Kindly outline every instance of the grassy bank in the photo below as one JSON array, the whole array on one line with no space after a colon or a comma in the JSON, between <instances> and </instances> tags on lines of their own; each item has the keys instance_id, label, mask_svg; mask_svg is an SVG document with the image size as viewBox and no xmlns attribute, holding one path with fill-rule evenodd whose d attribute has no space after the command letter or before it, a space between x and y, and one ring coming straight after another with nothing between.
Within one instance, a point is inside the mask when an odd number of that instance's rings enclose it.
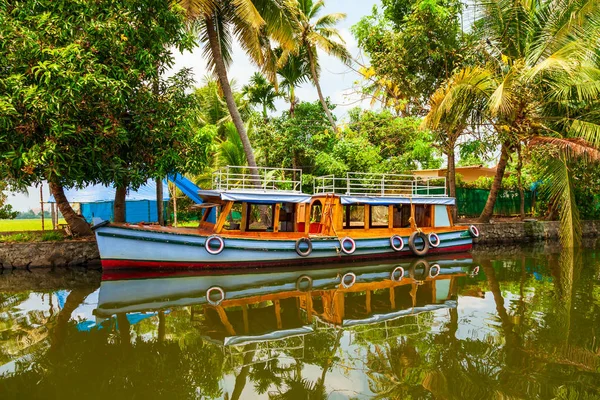
<instances>
[{"instance_id":1,"label":"grassy bank","mask_svg":"<svg viewBox=\"0 0 600 400\"><path fill-rule=\"evenodd\" d=\"M42 219L14 219L12 220L0 220L0 232L7 232L30 231L42 230ZM52 230L52 223L50 219L46 219L44 223L46 230ZM66 224L65 219L60 219L58 224Z\"/></svg>"}]
</instances>

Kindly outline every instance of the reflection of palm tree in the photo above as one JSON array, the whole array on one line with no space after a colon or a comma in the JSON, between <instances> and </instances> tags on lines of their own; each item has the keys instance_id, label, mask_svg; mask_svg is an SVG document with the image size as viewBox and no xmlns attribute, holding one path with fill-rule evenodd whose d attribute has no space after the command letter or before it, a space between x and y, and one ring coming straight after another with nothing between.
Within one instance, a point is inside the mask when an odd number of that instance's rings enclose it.
<instances>
[{"instance_id":1,"label":"reflection of palm tree","mask_svg":"<svg viewBox=\"0 0 600 400\"><path fill-rule=\"evenodd\" d=\"M52 332L52 338L51 347L54 351L63 346L67 331L69 321L74 310L81 305L87 296L93 292L97 288L94 286L88 286L90 287L77 288L71 291L68 296L62 309L57 316L54 328Z\"/></svg>"},{"instance_id":2,"label":"reflection of palm tree","mask_svg":"<svg viewBox=\"0 0 600 400\"><path fill-rule=\"evenodd\" d=\"M327 350L324 351L324 358L317 361L316 359L311 361L321 363L322 373L318 380L314 382L302 377L301 370L301 365L297 360L296 365L296 370L292 375L289 371L285 371L284 381L286 388L282 393L279 389L277 393L272 393L269 395L270 399L284 400L285 399L308 399L313 400L322 399L326 399L327 395L325 389L326 374L332 366L335 360L335 356L339 348L344 331L339 329L336 335L332 346L330 340L321 340L320 343L326 346ZM322 332L326 335L319 335L321 338L330 337L329 332Z\"/></svg>"},{"instance_id":3,"label":"reflection of palm tree","mask_svg":"<svg viewBox=\"0 0 600 400\"><path fill-rule=\"evenodd\" d=\"M243 365L239 373L236 378L234 388L231 396L231 400L238 400L243 392L254 356L256 352L257 344L255 343L244 346L244 350Z\"/></svg>"}]
</instances>

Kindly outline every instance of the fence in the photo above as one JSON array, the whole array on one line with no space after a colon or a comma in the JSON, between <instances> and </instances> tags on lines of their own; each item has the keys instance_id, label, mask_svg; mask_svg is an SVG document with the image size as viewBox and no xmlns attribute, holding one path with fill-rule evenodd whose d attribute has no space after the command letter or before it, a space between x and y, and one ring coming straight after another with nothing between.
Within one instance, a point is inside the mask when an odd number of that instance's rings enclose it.
<instances>
[{"instance_id":1,"label":"fence","mask_svg":"<svg viewBox=\"0 0 600 400\"><path fill-rule=\"evenodd\" d=\"M484 208L490 192L489 190L481 189L457 188L457 192L456 199L458 207L458 213L460 216L475 217L480 215ZM518 191L512 190L500 190L494 208L494 215L508 216L520 214L520 196ZM525 198L525 213L528 214L532 213L533 201L533 192L527 190L524 192Z\"/></svg>"}]
</instances>

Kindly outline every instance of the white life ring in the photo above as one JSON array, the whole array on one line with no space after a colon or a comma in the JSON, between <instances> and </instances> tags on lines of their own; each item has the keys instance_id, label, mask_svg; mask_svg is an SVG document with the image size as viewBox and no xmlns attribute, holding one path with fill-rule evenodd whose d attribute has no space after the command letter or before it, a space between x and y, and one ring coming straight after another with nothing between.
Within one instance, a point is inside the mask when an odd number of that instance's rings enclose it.
<instances>
[{"instance_id":1,"label":"white life ring","mask_svg":"<svg viewBox=\"0 0 600 400\"><path fill-rule=\"evenodd\" d=\"M205 248L208 253L214 255L216 255L222 252L224 248L224 241L220 236L216 235L211 235L206 239L205 244ZM217 249L214 249L210 246L212 241L213 241L215 240L217 241L219 245Z\"/></svg>"},{"instance_id":2,"label":"white life ring","mask_svg":"<svg viewBox=\"0 0 600 400\"><path fill-rule=\"evenodd\" d=\"M428 240L431 246L431 247L436 248L441 244L441 240L438 235L434 232L432 232L428 234Z\"/></svg>"},{"instance_id":3,"label":"white life ring","mask_svg":"<svg viewBox=\"0 0 600 400\"><path fill-rule=\"evenodd\" d=\"M350 272L347 272L341 279L341 284L343 288L347 289L351 287L355 284L356 280L356 276L354 273ZM346 283L346 278L348 277L352 278L351 279L350 283Z\"/></svg>"},{"instance_id":4,"label":"white life ring","mask_svg":"<svg viewBox=\"0 0 600 400\"><path fill-rule=\"evenodd\" d=\"M403 250L404 246L404 241L402 237L398 235L394 235L390 237L390 244L394 251L398 252ZM399 245L396 245L396 242L399 241Z\"/></svg>"},{"instance_id":5,"label":"white life ring","mask_svg":"<svg viewBox=\"0 0 600 400\"><path fill-rule=\"evenodd\" d=\"M211 305L216 306L220 305L221 303L225 298L225 293L223 289L217 286L213 286L208 289L206 293L206 298L207 302ZM212 291L216 291L221 294L219 299L215 301L215 300L211 299L211 292L214 292Z\"/></svg>"},{"instance_id":6,"label":"white life ring","mask_svg":"<svg viewBox=\"0 0 600 400\"><path fill-rule=\"evenodd\" d=\"M472 237L477 238L481 235L480 234L479 230L475 225L471 225L469 228L469 231Z\"/></svg>"},{"instance_id":7,"label":"white life ring","mask_svg":"<svg viewBox=\"0 0 600 400\"><path fill-rule=\"evenodd\" d=\"M441 269L440 265L436 263L436 264L430 266L429 270L429 274L428 274L430 278L434 278L438 276L440 274L441 270Z\"/></svg>"},{"instance_id":8,"label":"white life ring","mask_svg":"<svg viewBox=\"0 0 600 400\"><path fill-rule=\"evenodd\" d=\"M394 281L395 282L399 282L403 279L405 271L404 271L403 267L399 266L398 266L391 272L390 276L390 280ZM397 272L399 272L399 277L396 279L395 277Z\"/></svg>"},{"instance_id":9,"label":"white life ring","mask_svg":"<svg viewBox=\"0 0 600 400\"><path fill-rule=\"evenodd\" d=\"M341 249L344 253L349 255L354 253L356 249L356 244L354 240L350 237L346 237L340 240L340 245ZM348 242L350 242L351 246L348 250L344 244Z\"/></svg>"}]
</instances>

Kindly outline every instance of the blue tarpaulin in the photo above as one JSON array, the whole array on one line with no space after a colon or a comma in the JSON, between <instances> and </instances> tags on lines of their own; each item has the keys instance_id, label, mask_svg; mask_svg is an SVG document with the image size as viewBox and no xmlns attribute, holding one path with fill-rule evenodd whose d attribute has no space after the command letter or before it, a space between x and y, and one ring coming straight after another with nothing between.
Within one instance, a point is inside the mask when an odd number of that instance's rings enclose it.
<instances>
[{"instance_id":1,"label":"blue tarpaulin","mask_svg":"<svg viewBox=\"0 0 600 400\"><path fill-rule=\"evenodd\" d=\"M70 203L79 203L81 213L86 220L91 223L93 218L100 218L103 220L113 221L113 207L116 188L99 185L91 185L81 189L74 188L65 190L65 195ZM158 222L156 195L156 181L151 179L147 181L145 185L136 190L128 190L126 197L126 222L130 223L149 222ZM163 183L163 198L165 201L165 211L169 196L169 191L165 180ZM54 197L50 196L48 203L55 203Z\"/></svg>"}]
</instances>

